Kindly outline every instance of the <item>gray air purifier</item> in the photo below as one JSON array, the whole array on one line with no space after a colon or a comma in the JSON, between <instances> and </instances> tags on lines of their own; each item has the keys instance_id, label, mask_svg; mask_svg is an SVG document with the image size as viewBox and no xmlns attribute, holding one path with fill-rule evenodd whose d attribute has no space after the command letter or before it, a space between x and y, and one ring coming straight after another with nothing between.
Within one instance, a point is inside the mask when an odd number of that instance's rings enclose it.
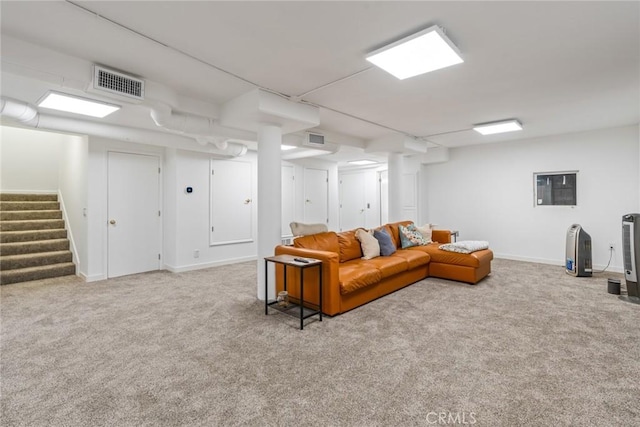
<instances>
[{"instance_id":1,"label":"gray air purifier","mask_svg":"<svg viewBox=\"0 0 640 427\"><path fill-rule=\"evenodd\" d=\"M639 275L638 268L640 268L640 214L627 214L622 217L622 235L623 257L625 278L626 280L627 293L630 298L640 298L640 293L638 285L638 281Z\"/></svg>"},{"instance_id":2,"label":"gray air purifier","mask_svg":"<svg viewBox=\"0 0 640 427\"><path fill-rule=\"evenodd\" d=\"M592 275L592 251L591 238L589 234L585 232L579 224L574 224L567 230L566 243L566 273L578 277L588 277Z\"/></svg>"}]
</instances>

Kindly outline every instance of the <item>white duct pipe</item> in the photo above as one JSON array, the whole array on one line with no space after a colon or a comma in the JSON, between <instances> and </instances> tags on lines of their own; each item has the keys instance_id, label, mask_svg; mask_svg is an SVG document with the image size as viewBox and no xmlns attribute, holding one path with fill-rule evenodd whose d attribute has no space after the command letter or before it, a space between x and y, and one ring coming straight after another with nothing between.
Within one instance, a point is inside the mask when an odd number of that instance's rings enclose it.
<instances>
[{"instance_id":1,"label":"white duct pipe","mask_svg":"<svg viewBox=\"0 0 640 427\"><path fill-rule=\"evenodd\" d=\"M194 139L184 136L178 136L155 131L121 126L71 118L42 114L34 106L21 101L5 97L0 97L0 115L17 121L27 126L54 131L69 132L125 141L184 149L186 145L192 144ZM207 152L222 158L230 158L242 156L246 153L247 147L241 144L230 145L225 151L211 147Z\"/></svg>"},{"instance_id":2,"label":"white duct pipe","mask_svg":"<svg viewBox=\"0 0 640 427\"><path fill-rule=\"evenodd\" d=\"M176 132L192 135L212 135L214 120L209 118L187 114L177 112L173 112L169 106L162 104L157 104L152 107L150 111L151 117L157 126Z\"/></svg>"},{"instance_id":3,"label":"white duct pipe","mask_svg":"<svg viewBox=\"0 0 640 427\"><path fill-rule=\"evenodd\" d=\"M12 118L21 123L32 126L37 126L39 112L36 107L27 103L7 97L1 97L0 111L0 115Z\"/></svg>"},{"instance_id":4,"label":"white duct pipe","mask_svg":"<svg viewBox=\"0 0 640 427\"><path fill-rule=\"evenodd\" d=\"M219 150L225 150L242 151L246 154L247 149L245 145L228 141L228 139L213 135L228 134L229 130L223 130L216 126L214 119L183 113L173 111L171 107L165 104L154 101L150 107L150 116L156 125L171 132L195 138L198 143L204 146L210 143L214 144ZM243 133L242 138L247 138Z\"/></svg>"}]
</instances>

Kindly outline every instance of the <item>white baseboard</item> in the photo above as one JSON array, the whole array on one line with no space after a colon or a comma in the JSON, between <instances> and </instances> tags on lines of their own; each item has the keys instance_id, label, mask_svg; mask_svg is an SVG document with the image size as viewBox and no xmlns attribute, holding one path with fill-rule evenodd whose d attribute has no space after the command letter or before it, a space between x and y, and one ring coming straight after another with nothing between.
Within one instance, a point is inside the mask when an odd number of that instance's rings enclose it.
<instances>
[{"instance_id":1,"label":"white baseboard","mask_svg":"<svg viewBox=\"0 0 640 427\"><path fill-rule=\"evenodd\" d=\"M107 275L105 274L101 274L89 276L87 276L83 274L82 276L84 277L86 282L93 282L98 281L105 280L107 279Z\"/></svg>"},{"instance_id":2,"label":"white baseboard","mask_svg":"<svg viewBox=\"0 0 640 427\"><path fill-rule=\"evenodd\" d=\"M496 253L494 251L494 257L498 259L503 259L536 263L544 264L553 265L564 268L564 260L549 259L528 257L524 257L516 255ZM609 272L620 273L624 273L622 267L613 266L609 266L606 271ZM605 269L606 265L595 265L594 263L593 268L595 272L601 271Z\"/></svg>"},{"instance_id":3,"label":"white baseboard","mask_svg":"<svg viewBox=\"0 0 640 427\"><path fill-rule=\"evenodd\" d=\"M240 263L257 260L257 256L250 256L246 257L243 257L225 260L194 264L179 266L173 266L166 264L164 266L165 269L173 273L178 273L182 272L198 270L203 269L224 265Z\"/></svg>"}]
</instances>

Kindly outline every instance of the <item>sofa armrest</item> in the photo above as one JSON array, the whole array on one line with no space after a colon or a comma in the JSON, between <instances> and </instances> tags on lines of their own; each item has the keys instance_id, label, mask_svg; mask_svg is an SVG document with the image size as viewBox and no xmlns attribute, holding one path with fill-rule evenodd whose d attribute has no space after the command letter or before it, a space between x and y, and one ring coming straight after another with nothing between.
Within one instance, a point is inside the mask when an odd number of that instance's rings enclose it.
<instances>
[{"instance_id":1,"label":"sofa armrest","mask_svg":"<svg viewBox=\"0 0 640 427\"><path fill-rule=\"evenodd\" d=\"M434 230L436 229L432 230L432 241L435 242L443 244L447 243L451 243L451 234L450 230Z\"/></svg>"},{"instance_id":2,"label":"sofa armrest","mask_svg":"<svg viewBox=\"0 0 640 427\"><path fill-rule=\"evenodd\" d=\"M335 252L317 250L301 248L290 246L279 245L275 247L275 255L284 255L282 254L318 259L323 261L322 272L323 284L323 313L330 315L334 315L340 312L339 262L339 254ZM309 269L309 280L315 280L317 283L317 278L314 278L315 274L315 269ZM282 277L282 273L276 275L276 283L281 285ZM305 295L305 301L307 295L316 295L315 291ZM307 273L305 273L305 283L307 278Z\"/></svg>"}]
</instances>

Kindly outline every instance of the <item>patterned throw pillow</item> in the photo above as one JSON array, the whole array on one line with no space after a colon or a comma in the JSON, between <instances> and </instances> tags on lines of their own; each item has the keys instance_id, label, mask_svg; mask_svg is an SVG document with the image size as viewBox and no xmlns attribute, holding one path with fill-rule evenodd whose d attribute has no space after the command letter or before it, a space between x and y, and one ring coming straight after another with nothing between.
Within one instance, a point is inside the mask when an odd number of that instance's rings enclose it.
<instances>
[{"instance_id":1,"label":"patterned throw pillow","mask_svg":"<svg viewBox=\"0 0 640 427\"><path fill-rule=\"evenodd\" d=\"M391 237L383 227L382 229L378 230L374 230L374 236L379 243L380 247L380 256L389 256L396 252L396 249Z\"/></svg>"},{"instance_id":2,"label":"patterned throw pillow","mask_svg":"<svg viewBox=\"0 0 640 427\"><path fill-rule=\"evenodd\" d=\"M428 223L422 226L416 226L416 228L427 242L430 243L432 242L432 230L433 232L432 224Z\"/></svg>"},{"instance_id":3,"label":"patterned throw pillow","mask_svg":"<svg viewBox=\"0 0 640 427\"><path fill-rule=\"evenodd\" d=\"M406 226L399 225L400 236L401 242L401 246L403 249L409 247L423 245L427 245L430 241L425 240L421 233L417 229L413 223Z\"/></svg>"}]
</instances>

